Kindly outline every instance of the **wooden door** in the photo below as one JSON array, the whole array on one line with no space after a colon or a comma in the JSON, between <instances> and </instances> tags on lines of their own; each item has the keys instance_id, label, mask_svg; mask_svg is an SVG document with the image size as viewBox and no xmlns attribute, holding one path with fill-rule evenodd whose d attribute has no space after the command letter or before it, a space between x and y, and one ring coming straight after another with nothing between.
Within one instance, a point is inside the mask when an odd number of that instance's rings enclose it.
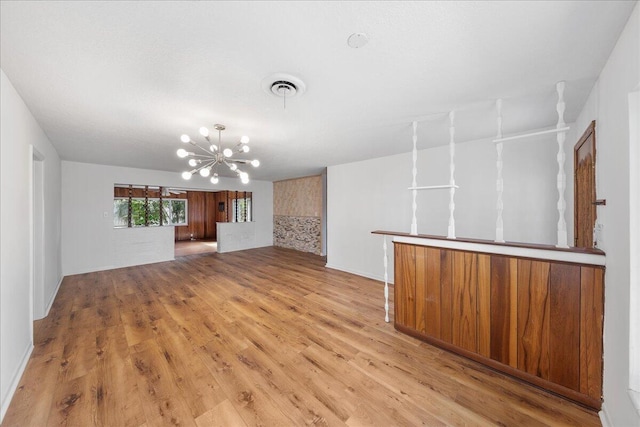
<instances>
[{"instance_id":1,"label":"wooden door","mask_svg":"<svg viewBox=\"0 0 640 427\"><path fill-rule=\"evenodd\" d=\"M593 236L593 230L596 218L595 158L596 151L595 142L595 121L592 121L574 148L574 246L590 248L594 247Z\"/></svg>"}]
</instances>

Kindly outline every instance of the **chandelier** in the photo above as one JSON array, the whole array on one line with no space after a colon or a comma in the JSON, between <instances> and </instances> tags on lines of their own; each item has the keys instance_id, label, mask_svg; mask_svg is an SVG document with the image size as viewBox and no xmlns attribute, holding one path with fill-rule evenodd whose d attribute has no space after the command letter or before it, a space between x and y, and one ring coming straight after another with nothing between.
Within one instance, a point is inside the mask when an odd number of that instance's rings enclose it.
<instances>
[{"instance_id":1,"label":"chandelier","mask_svg":"<svg viewBox=\"0 0 640 427\"><path fill-rule=\"evenodd\" d=\"M210 144L208 148L202 146L185 134L181 135L181 141L186 144L190 144L198 150L198 153L190 152L183 148L177 150L178 157L183 158L188 158L188 165L194 169L182 173L182 178L186 180L190 180L193 174L198 173L205 178L211 176L210 180L212 184L216 184L220 181L216 168L222 164L226 165L231 171L236 173L243 184L247 184L249 181L248 173L240 170L237 165L244 165L249 164L254 167L258 167L261 163L256 159L252 160L233 158L234 154L244 154L250 151L248 144L249 140L249 136L242 136L239 142L232 148L222 148L221 137L221 132L225 130L225 126L220 124L215 124L214 129L218 131L218 144L212 144L209 135L209 129L205 127L200 127L199 132L206 140L208 144Z\"/></svg>"}]
</instances>

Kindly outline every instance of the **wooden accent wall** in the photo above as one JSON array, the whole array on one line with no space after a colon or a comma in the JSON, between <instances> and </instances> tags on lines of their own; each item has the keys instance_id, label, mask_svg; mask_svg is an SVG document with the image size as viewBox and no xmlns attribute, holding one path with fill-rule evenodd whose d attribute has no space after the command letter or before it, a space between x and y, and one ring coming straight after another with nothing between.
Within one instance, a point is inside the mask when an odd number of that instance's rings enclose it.
<instances>
[{"instance_id":1,"label":"wooden accent wall","mask_svg":"<svg viewBox=\"0 0 640 427\"><path fill-rule=\"evenodd\" d=\"M273 182L274 216L313 217L320 217L322 214L322 176L312 176L308 177Z\"/></svg>"},{"instance_id":2,"label":"wooden accent wall","mask_svg":"<svg viewBox=\"0 0 640 427\"><path fill-rule=\"evenodd\" d=\"M406 244L395 242L395 325L397 329L473 359L596 409L600 409L602 393L602 336L604 301L604 267L538 260Z\"/></svg>"}]
</instances>

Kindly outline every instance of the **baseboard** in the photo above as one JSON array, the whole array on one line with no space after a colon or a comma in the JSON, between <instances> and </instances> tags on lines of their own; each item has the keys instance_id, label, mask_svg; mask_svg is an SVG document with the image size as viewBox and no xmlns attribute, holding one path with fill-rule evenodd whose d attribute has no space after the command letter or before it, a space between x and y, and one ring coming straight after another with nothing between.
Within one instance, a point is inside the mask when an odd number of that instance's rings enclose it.
<instances>
[{"instance_id":1,"label":"baseboard","mask_svg":"<svg viewBox=\"0 0 640 427\"><path fill-rule=\"evenodd\" d=\"M608 414L608 412L605 403L603 402L601 409L602 410L598 413L602 426L605 427L613 427L613 425Z\"/></svg>"},{"instance_id":2,"label":"baseboard","mask_svg":"<svg viewBox=\"0 0 640 427\"><path fill-rule=\"evenodd\" d=\"M21 377L25 370L30 357L33 350L34 349L33 342L30 342L24 354L21 362L18 369L14 374L7 394L3 397L0 416L0 424L1 424L7 411L12 399L15 392L19 384Z\"/></svg>"},{"instance_id":3,"label":"baseboard","mask_svg":"<svg viewBox=\"0 0 640 427\"><path fill-rule=\"evenodd\" d=\"M64 278L64 276L62 276L59 280L59 281L53 293L52 294L45 310L44 317L47 317L49 313L53 303L56 297L61 285Z\"/></svg>"},{"instance_id":4,"label":"baseboard","mask_svg":"<svg viewBox=\"0 0 640 427\"><path fill-rule=\"evenodd\" d=\"M384 277L378 276L373 275L359 271L338 266L333 264L327 263L324 267L328 268L341 271L360 276L368 278L377 281L384 282ZM388 284L394 284L389 279Z\"/></svg>"}]
</instances>

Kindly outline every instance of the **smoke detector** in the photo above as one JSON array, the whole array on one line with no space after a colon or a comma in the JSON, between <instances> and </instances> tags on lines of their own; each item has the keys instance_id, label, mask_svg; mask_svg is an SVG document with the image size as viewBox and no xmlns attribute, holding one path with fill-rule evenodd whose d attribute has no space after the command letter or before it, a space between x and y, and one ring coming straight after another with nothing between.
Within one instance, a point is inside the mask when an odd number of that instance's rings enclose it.
<instances>
[{"instance_id":1,"label":"smoke detector","mask_svg":"<svg viewBox=\"0 0 640 427\"><path fill-rule=\"evenodd\" d=\"M266 93L286 99L301 95L305 92L306 86L300 79L291 75L283 73L275 73L263 79L262 84L263 89Z\"/></svg>"},{"instance_id":2,"label":"smoke detector","mask_svg":"<svg viewBox=\"0 0 640 427\"><path fill-rule=\"evenodd\" d=\"M368 36L364 33L353 33L348 37L347 42L348 46L355 49L360 48L367 44L369 40Z\"/></svg>"}]
</instances>

